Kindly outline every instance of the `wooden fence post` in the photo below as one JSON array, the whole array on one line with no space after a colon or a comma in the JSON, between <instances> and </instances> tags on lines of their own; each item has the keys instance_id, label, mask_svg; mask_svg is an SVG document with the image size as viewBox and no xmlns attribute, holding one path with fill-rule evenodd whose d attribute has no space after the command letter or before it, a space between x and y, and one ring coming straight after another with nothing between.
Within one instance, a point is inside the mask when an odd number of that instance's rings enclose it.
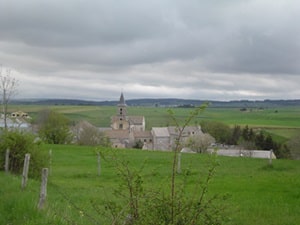
<instances>
[{"instance_id":1,"label":"wooden fence post","mask_svg":"<svg viewBox=\"0 0 300 225\"><path fill-rule=\"evenodd\" d=\"M8 173L9 171L9 158L10 150L8 149L6 150L5 161L5 172Z\"/></svg>"},{"instance_id":2,"label":"wooden fence post","mask_svg":"<svg viewBox=\"0 0 300 225\"><path fill-rule=\"evenodd\" d=\"M270 152L269 161L269 165L272 165L272 161L273 151L271 148Z\"/></svg>"},{"instance_id":3,"label":"wooden fence post","mask_svg":"<svg viewBox=\"0 0 300 225\"><path fill-rule=\"evenodd\" d=\"M30 159L30 155L28 152L26 155L25 153L24 168L23 166L22 181L22 189L26 189L25 188L27 184L28 176L29 165Z\"/></svg>"},{"instance_id":4,"label":"wooden fence post","mask_svg":"<svg viewBox=\"0 0 300 225\"><path fill-rule=\"evenodd\" d=\"M98 151L97 155L98 167L98 176L100 176L101 172L101 161L100 154Z\"/></svg>"},{"instance_id":5,"label":"wooden fence post","mask_svg":"<svg viewBox=\"0 0 300 225\"><path fill-rule=\"evenodd\" d=\"M42 181L41 185L39 201L38 205L38 209L42 209L44 206L45 201L46 201L47 192L47 188L48 172L48 168L43 168L42 171Z\"/></svg>"}]
</instances>

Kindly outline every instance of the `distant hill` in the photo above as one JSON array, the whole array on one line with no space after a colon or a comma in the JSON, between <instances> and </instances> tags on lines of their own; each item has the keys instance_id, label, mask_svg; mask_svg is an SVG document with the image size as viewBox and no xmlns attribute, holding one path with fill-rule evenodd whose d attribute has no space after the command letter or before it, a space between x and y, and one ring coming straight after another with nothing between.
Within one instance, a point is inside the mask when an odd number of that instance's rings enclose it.
<instances>
[{"instance_id":1,"label":"distant hill","mask_svg":"<svg viewBox=\"0 0 300 225\"><path fill-rule=\"evenodd\" d=\"M128 106L161 107L181 107L188 108L198 106L205 102L209 103L210 107L227 107L234 108L232 107L241 108L265 108L272 107L295 106L300 106L300 99L290 100L273 100L253 101L249 100L231 101L219 101L199 100L185 99L167 98L162 99L130 99L125 101ZM101 106L114 106L118 104L118 101L93 101L70 99L24 99L20 100L14 100L11 104L20 104L43 105L79 105L86 106L90 105Z\"/></svg>"}]
</instances>

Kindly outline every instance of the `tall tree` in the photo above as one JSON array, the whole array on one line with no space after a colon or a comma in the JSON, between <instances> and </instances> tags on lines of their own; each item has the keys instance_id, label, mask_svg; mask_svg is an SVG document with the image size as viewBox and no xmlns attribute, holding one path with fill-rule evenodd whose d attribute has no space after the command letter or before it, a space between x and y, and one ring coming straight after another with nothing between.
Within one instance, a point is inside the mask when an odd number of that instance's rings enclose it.
<instances>
[{"instance_id":1,"label":"tall tree","mask_svg":"<svg viewBox=\"0 0 300 225\"><path fill-rule=\"evenodd\" d=\"M215 140L210 134L206 133L202 134L191 136L187 139L185 145L198 153L203 153L207 151L207 149L211 144L215 142Z\"/></svg>"},{"instance_id":2,"label":"tall tree","mask_svg":"<svg viewBox=\"0 0 300 225\"><path fill-rule=\"evenodd\" d=\"M56 144L64 144L70 142L71 138L72 138L71 135L69 127L69 122L68 118L61 114L52 110L44 110L39 113L37 123L39 130L39 134L42 139L47 143Z\"/></svg>"},{"instance_id":3,"label":"tall tree","mask_svg":"<svg viewBox=\"0 0 300 225\"><path fill-rule=\"evenodd\" d=\"M12 96L16 94L18 85L18 80L15 78L11 76L11 71L10 69L6 69L4 70L1 66L0 69L0 89L1 97L2 109L4 124L4 128L7 129L7 117L8 105L10 101Z\"/></svg>"},{"instance_id":4,"label":"tall tree","mask_svg":"<svg viewBox=\"0 0 300 225\"><path fill-rule=\"evenodd\" d=\"M214 137L217 143L228 143L229 139L231 138L231 134L232 132L229 126L226 124L222 122L216 121L201 121L201 127L204 133L208 133L213 137Z\"/></svg>"}]
</instances>

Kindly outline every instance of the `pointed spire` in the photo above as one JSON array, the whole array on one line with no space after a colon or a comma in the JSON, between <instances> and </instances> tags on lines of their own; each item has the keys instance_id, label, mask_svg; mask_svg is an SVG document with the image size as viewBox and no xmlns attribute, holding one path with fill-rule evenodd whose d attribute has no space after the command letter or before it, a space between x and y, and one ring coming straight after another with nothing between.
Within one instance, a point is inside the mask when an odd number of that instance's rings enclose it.
<instances>
[{"instance_id":1,"label":"pointed spire","mask_svg":"<svg viewBox=\"0 0 300 225\"><path fill-rule=\"evenodd\" d=\"M120 107L122 104L122 106L126 106L125 99L122 91L121 94L119 102Z\"/></svg>"}]
</instances>

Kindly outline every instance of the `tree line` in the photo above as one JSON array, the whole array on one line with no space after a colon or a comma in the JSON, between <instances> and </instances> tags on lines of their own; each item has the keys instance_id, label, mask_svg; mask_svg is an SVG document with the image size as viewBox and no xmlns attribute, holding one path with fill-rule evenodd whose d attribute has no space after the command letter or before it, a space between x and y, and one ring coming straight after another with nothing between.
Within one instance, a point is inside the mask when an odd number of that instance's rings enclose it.
<instances>
[{"instance_id":1,"label":"tree line","mask_svg":"<svg viewBox=\"0 0 300 225\"><path fill-rule=\"evenodd\" d=\"M208 133L215 138L216 142L220 144L228 145L232 145L239 146L245 149L254 150L273 150L277 158L291 158L291 152L290 148L292 147L289 142L285 143L281 143L275 140L272 135L261 129L253 129L247 125L243 127L236 125L232 128L230 126L218 121L201 121L201 127L204 133Z\"/></svg>"}]
</instances>

